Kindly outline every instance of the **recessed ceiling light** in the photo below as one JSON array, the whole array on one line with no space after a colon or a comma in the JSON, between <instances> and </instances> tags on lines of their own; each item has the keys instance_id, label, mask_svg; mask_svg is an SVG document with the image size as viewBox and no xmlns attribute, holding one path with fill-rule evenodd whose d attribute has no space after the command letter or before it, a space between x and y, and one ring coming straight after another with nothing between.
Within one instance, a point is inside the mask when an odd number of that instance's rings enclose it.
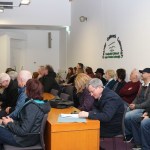
<instances>
[{"instance_id":1,"label":"recessed ceiling light","mask_svg":"<svg viewBox=\"0 0 150 150\"><path fill-rule=\"evenodd\" d=\"M28 5L30 2L30 0L22 0L20 4L23 5Z\"/></svg>"}]
</instances>

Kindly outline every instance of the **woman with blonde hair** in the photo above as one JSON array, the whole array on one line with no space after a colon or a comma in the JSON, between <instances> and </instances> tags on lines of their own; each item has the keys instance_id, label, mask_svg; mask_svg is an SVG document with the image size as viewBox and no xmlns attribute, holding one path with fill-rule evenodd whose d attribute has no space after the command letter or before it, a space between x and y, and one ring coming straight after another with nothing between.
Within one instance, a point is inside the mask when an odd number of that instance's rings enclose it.
<instances>
[{"instance_id":1,"label":"woman with blonde hair","mask_svg":"<svg viewBox=\"0 0 150 150\"><path fill-rule=\"evenodd\" d=\"M79 73L76 78L75 81L75 88L76 86L79 101L79 105L78 109L80 109L82 111L89 111L91 110L93 105L94 99L90 94L87 88L86 87L86 86L90 80L91 79L87 74L83 73Z\"/></svg>"},{"instance_id":2,"label":"woman with blonde hair","mask_svg":"<svg viewBox=\"0 0 150 150\"><path fill-rule=\"evenodd\" d=\"M115 79L115 71L111 69L107 70L105 73L105 77L107 81L106 85L104 86L110 89L112 89L114 86L115 82L114 77Z\"/></svg>"}]
</instances>

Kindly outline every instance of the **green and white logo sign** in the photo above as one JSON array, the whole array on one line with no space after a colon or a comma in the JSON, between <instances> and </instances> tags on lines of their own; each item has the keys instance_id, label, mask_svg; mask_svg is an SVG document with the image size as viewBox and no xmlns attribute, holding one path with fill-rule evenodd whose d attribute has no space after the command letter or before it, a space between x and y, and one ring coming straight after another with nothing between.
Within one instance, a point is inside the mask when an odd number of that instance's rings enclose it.
<instances>
[{"instance_id":1,"label":"green and white logo sign","mask_svg":"<svg viewBox=\"0 0 150 150\"><path fill-rule=\"evenodd\" d=\"M106 40L103 51L103 55L102 57L103 59L112 58L123 58L123 51L120 39L115 35L111 35L107 38L107 42Z\"/></svg>"}]
</instances>

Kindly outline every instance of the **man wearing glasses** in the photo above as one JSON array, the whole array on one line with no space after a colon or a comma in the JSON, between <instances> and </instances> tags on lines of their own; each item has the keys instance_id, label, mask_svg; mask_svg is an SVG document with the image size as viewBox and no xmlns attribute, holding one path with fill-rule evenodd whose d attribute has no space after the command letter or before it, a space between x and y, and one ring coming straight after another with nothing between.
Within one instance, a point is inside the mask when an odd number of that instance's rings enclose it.
<instances>
[{"instance_id":1,"label":"man wearing glasses","mask_svg":"<svg viewBox=\"0 0 150 150\"><path fill-rule=\"evenodd\" d=\"M90 93L95 99L94 103L93 104L93 110L88 112L82 111L79 113L79 117L86 117L90 119L100 120L100 136L103 137L113 137L122 133L122 121L124 110L124 105L122 99L113 91L107 88L103 88L103 85L101 80L96 78L92 78L94 79L91 79L87 87Z\"/></svg>"}]
</instances>

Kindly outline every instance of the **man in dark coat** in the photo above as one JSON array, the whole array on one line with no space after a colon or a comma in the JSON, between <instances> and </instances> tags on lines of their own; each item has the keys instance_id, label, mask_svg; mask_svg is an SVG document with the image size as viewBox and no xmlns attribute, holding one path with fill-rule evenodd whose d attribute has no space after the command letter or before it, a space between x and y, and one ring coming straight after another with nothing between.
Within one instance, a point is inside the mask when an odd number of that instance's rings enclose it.
<instances>
[{"instance_id":1,"label":"man in dark coat","mask_svg":"<svg viewBox=\"0 0 150 150\"><path fill-rule=\"evenodd\" d=\"M122 121L124 110L124 105L122 100L116 93L111 90L107 88L103 88L103 85L101 80L96 78L92 78L94 79L91 79L88 85L88 89L90 93L95 99L93 110L88 112L83 111L79 113L79 117L86 117L90 119L100 120L100 136L103 137L112 137L118 135L122 133Z\"/></svg>"},{"instance_id":2,"label":"man in dark coat","mask_svg":"<svg viewBox=\"0 0 150 150\"><path fill-rule=\"evenodd\" d=\"M2 102L1 106L0 104L1 109L0 114L0 118L4 117L2 116L7 116L9 114L13 111L14 111L16 104L16 103L18 96L18 87L17 83L10 79L9 75L5 73L1 73L0 76L0 87L4 89L3 93L1 94L0 95L0 99Z\"/></svg>"}]
</instances>

